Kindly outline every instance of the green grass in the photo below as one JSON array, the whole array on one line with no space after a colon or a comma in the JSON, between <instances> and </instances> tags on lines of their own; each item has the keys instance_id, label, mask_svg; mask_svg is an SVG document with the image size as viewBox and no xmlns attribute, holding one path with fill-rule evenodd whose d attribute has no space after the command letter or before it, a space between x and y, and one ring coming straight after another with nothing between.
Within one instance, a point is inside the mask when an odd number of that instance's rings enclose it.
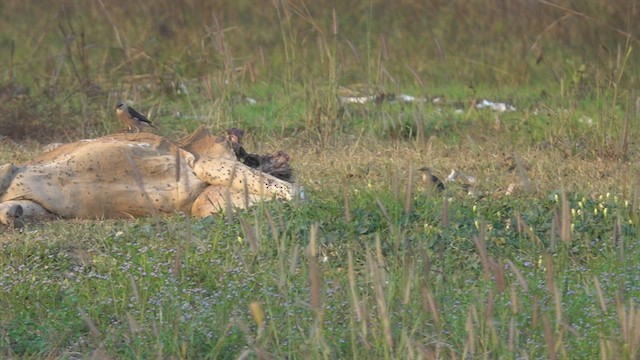
<instances>
[{"instance_id":1,"label":"green grass","mask_svg":"<svg viewBox=\"0 0 640 360\"><path fill-rule=\"evenodd\" d=\"M179 139L203 123L217 132L233 126L247 130L247 149L257 152L287 151L310 199L302 202L270 202L242 212L196 220L180 214L131 220L59 220L0 231L0 357L21 359L274 358L387 358L428 359L500 358L635 359L640 348L639 212L638 81L638 17L635 2L412 1L347 3L278 1L257 6L252 1L116 2L61 1L54 10L35 1L0 3L0 57L6 65L0 79L0 162L25 162L49 143L106 135L120 130L113 107L122 98L150 117L166 137ZM434 193L420 181L418 169L424 165L443 178L454 168L479 179L473 196L454 183L444 193ZM337 95L346 88L370 94L410 94L428 102L340 105ZM513 103L518 111L502 113L472 108L474 102L483 99Z\"/></svg>"},{"instance_id":2,"label":"green grass","mask_svg":"<svg viewBox=\"0 0 640 360\"><path fill-rule=\"evenodd\" d=\"M89 354L99 348L115 357L234 357L245 351L272 353L275 357L322 356L386 357L433 352L439 356L460 355L463 349L478 354L546 356L549 352L545 331L551 331L560 352L569 357L590 357L601 352L601 340L613 347L613 355L625 350L620 314L637 310L638 283L637 228L627 220L634 217L630 206L611 196L596 200L570 197L572 240L561 240L555 214L562 206L556 198L526 201L509 199L473 201L465 197L448 198L416 196L410 213L403 210L404 200L366 190L351 201L353 221L345 221L340 208L331 202L315 201L297 206L271 204L246 212L229 223L222 217L197 220L180 217L140 220L133 222L56 222L36 226L16 235L2 245L3 350L8 357L68 357L75 353ZM255 300L262 305L266 322L259 328L252 319L248 305ZM311 242L313 220L318 227L318 238ZM315 290L319 293L319 305L315 309L311 299ZM384 320L389 321L390 341L386 338ZM314 258L308 256L312 242L316 244ZM349 271L354 273L353 283L349 283ZM384 318L380 301L385 305Z\"/></svg>"}]
</instances>

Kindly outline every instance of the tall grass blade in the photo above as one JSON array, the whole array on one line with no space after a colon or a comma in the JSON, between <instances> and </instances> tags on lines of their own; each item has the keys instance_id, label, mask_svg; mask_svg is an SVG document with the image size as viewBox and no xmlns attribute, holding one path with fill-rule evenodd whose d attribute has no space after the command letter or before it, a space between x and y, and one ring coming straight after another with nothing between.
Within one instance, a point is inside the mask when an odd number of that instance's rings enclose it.
<instances>
[{"instance_id":1,"label":"tall grass blade","mask_svg":"<svg viewBox=\"0 0 640 360\"><path fill-rule=\"evenodd\" d=\"M368 268L373 284L374 292L378 310L379 318L381 322L384 336L384 340L387 351L391 354L393 354L394 348L394 343L392 334L390 314L389 315L384 288L383 278L379 263L373 256L370 250L366 254ZM377 256L379 259L382 255L378 252Z\"/></svg>"}]
</instances>

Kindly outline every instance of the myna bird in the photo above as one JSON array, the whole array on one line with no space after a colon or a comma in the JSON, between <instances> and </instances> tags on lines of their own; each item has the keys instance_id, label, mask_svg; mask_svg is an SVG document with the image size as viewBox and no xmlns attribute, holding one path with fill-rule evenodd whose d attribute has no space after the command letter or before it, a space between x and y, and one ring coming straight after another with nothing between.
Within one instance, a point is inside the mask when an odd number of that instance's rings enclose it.
<instances>
[{"instance_id":1,"label":"myna bird","mask_svg":"<svg viewBox=\"0 0 640 360\"><path fill-rule=\"evenodd\" d=\"M436 189L439 191L445 190L445 188L444 184L437 176L433 175L430 168L428 167L423 167L418 169L421 173L423 182L427 187Z\"/></svg>"},{"instance_id":2,"label":"myna bird","mask_svg":"<svg viewBox=\"0 0 640 360\"><path fill-rule=\"evenodd\" d=\"M127 126L130 131L134 128L137 130L136 135L140 132L140 128L144 126L148 126L156 128L151 122L148 118L138 112L134 109L130 107L123 101L119 101L116 107L117 117Z\"/></svg>"}]
</instances>

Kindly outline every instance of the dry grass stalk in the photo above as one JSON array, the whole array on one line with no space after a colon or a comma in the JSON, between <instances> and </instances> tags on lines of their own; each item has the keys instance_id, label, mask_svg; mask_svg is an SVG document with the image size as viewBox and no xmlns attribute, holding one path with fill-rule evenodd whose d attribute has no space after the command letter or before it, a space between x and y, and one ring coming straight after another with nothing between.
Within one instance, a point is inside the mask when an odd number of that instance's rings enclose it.
<instances>
[{"instance_id":1,"label":"dry grass stalk","mask_svg":"<svg viewBox=\"0 0 640 360\"><path fill-rule=\"evenodd\" d=\"M381 239L379 233L377 233L376 236L375 246L376 248L376 258L377 264L380 269L385 269L386 267L384 255L382 250L382 246ZM382 278L386 283L386 276Z\"/></svg>"},{"instance_id":2,"label":"dry grass stalk","mask_svg":"<svg viewBox=\"0 0 640 360\"><path fill-rule=\"evenodd\" d=\"M556 287L555 282L554 270L553 263L553 258L551 253L545 252L542 256L542 260L543 270L545 273L545 278L547 289L550 293L554 292Z\"/></svg>"},{"instance_id":3,"label":"dry grass stalk","mask_svg":"<svg viewBox=\"0 0 640 360\"><path fill-rule=\"evenodd\" d=\"M135 318L131 313L132 312L126 312L127 321L131 335L133 339L136 335L141 329L141 328Z\"/></svg>"},{"instance_id":4,"label":"dry grass stalk","mask_svg":"<svg viewBox=\"0 0 640 360\"><path fill-rule=\"evenodd\" d=\"M493 323L493 319L495 304L494 294L492 290L489 290L487 294L485 307L484 310L484 319L487 326L489 327L493 334L495 334L495 327Z\"/></svg>"},{"instance_id":5,"label":"dry grass stalk","mask_svg":"<svg viewBox=\"0 0 640 360\"><path fill-rule=\"evenodd\" d=\"M384 217L387 222L387 224L392 233L394 232L393 229L395 229L395 224L389 214L386 208L381 201L377 198L376 199L376 203L381 211Z\"/></svg>"},{"instance_id":6,"label":"dry grass stalk","mask_svg":"<svg viewBox=\"0 0 640 360\"><path fill-rule=\"evenodd\" d=\"M557 358L556 343L556 339L549 319L546 314L542 317L544 329L544 335L548 353L548 357L550 360L554 360Z\"/></svg>"},{"instance_id":7,"label":"dry grass stalk","mask_svg":"<svg viewBox=\"0 0 640 360\"><path fill-rule=\"evenodd\" d=\"M540 314L540 305L539 305L537 296L533 295L531 298L531 327L535 328L538 326Z\"/></svg>"},{"instance_id":8,"label":"dry grass stalk","mask_svg":"<svg viewBox=\"0 0 640 360\"><path fill-rule=\"evenodd\" d=\"M100 332L95 323L89 315L83 310L79 309L79 314L80 316L84 321L89 329L91 334L95 341L102 337Z\"/></svg>"},{"instance_id":9,"label":"dry grass stalk","mask_svg":"<svg viewBox=\"0 0 640 360\"><path fill-rule=\"evenodd\" d=\"M470 305L469 309L465 324L465 329L467 333L467 340L464 346L463 353L471 356L472 358L476 353L476 342L475 325L478 321L477 310L475 305Z\"/></svg>"},{"instance_id":10,"label":"dry grass stalk","mask_svg":"<svg viewBox=\"0 0 640 360\"><path fill-rule=\"evenodd\" d=\"M509 268L513 273L516 277L517 280L524 292L528 292L528 286L527 282L522 274L515 264L510 260L507 259L507 263L509 266Z\"/></svg>"},{"instance_id":11,"label":"dry grass stalk","mask_svg":"<svg viewBox=\"0 0 640 360\"><path fill-rule=\"evenodd\" d=\"M289 265L289 273L291 276L295 275L297 266L298 266L298 259L300 251L300 245L296 243L291 253Z\"/></svg>"},{"instance_id":12,"label":"dry grass stalk","mask_svg":"<svg viewBox=\"0 0 640 360\"><path fill-rule=\"evenodd\" d=\"M320 277L316 258L317 254L317 243L318 223L315 223L310 226L309 243L307 253L309 272L310 294L310 301L311 309L317 314L319 314L321 310L320 283Z\"/></svg>"},{"instance_id":13,"label":"dry grass stalk","mask_svg":"<svg viewBox=\"0 0 640 360\"><path fill-rule=\"evenodd\" d=\"M408 263L405 268L408 270L406 274L404 287L404 291L402 305L406 305L410 304L411 298L411 292L415 276L415 269L416 265L409 256L407 260Z\"/></svg>"},{"instance_id":14,"label":"dry grass stalk","mask_svg":"<svg viewBox=\"0 0 640 360\"><path fill-rule=\"evenodd\" d=\"M378 261L373 256L372 252L368 250L366 256L369 273L373 281L373 284L376 302L377 303L379 316L381 321L384 335L385 344L389 352L393 353L394 348L394 344L391 327L391 322L388 310L387 303L384 291L383 277L381 271ZM382 256L378 253L378 257Z\"/></svg>"},{"instance_id":15,"label":"dry grass stalk","mask_svg":"<svg viewBox=\"0 0 640 360\"><path fill-rule=\"evenodd\" d=\"M496 290L500 293L501 293L505 290L506 286L506 282L504 272L504 264L501 259L496 262L493 262L493 269L494 269L493 273L495 281L496 286Z\"/></svg>"},{"instance_id":16,"label":"dry grass stalk","mask_svg":"<svg viewBox=\"0 0 640 360\"><path fill-rule=\"evenodd\" d=\"M344 219L346 223L350 223L353 219L352 211L351 210L350 197L348 187L343 188L344 209Z\"/></svg>"},{"instance_id":17,"label":"dry grass stalk","mask_svg":"<svg viewBox=\"0 0 640 360\"><path fill-rule=\"evenodd\" d=\"M267 207L263 207L263 212L269 226L271 234L276 243L279 243L280 236L280 232L275 222L271 213Z\"/></svg>"},{"instance_id":18,"label":"dry grass stalk","mask_svg":"<svg viewBox=\"0 0 640 360\"><path fill-rule=\"evenodd\" d=\"M515 162L517 172L522 184L524 190L528 192L531 188L531 181L526 169L524 165L523 167L522 159L514 152L512 156Z\"/></svg>"},{"instance_id":19,"label":"dry grass stalk","mask_svg":"<svg viewBox=\"0 0 640 360\"><path fill-rule=\"evenodd\" d=\"M618 316L620 328L620 334L622 337L622 348L617 350L630 359L637 359L640 352L640 312L638 312L636 305L630 300L627 306L624 302L621 296L617 296L616 301L616 308Z\"/></svg>"},{"instance_id":20,"label":"dry grass stalk","mask_svg":"<svg viewBox=\"0 0 640 360\"><path fill-rule=\"evenodd\" d=\"M450 222L449 213L449 202L445 199L442 203L442 208L441 221L443 228L447 228L448 227Z\"/></svg>"},{"instance_id":21,"label":"dry grass stalk","mask_svg":"<svg viewBox=\"0 0 640 360\"><path fill-rule=\"evenodd\" d=\"M179 278L181 275L181 268L182 260L181 262L182 251L182 247L178 244L175 248L175 250L173 262L173 274L172 274L174 278Z\"/></svg>"},{"instance_id":22,"label":"dry grass stalk","mask_svg":"<svg viewBox=\"0 0 640 360\"><path fill-rule=\"evenodd\" d=\"M425 281L422 287L422 306L425 313L431 314L433 320L437 327L440 325L440 319L439 315L438 306L434 296L427 282Z\"/></svg>"},{"instance_id":23,"label":"dry grass stalk","mask_svg":"<svg viewBox=\"0 0 640 360\"><path fill-rule=\"evenodd\" d=\"M401 171L399 167L399 165L391 175L391 185L392 193L394 200L399 200L400 198L400 177L399 175Z\"/></svg>"},{"instance_id":24,"label":"dry grass stalk","mask_svg":"<svg viewBox=\"0 0 640 360\"><path fill-rule=\"evenodd\" d=\"M620 138L620 154L622 158L626 161L628 156L629 138L629 117L630 117L628 108L623 117L623 121ZM633 105L633 116L637 117L637 99L634 107ZM629 104L630 102L628 99L627 101Z\"/></svg>"},{"instance_id":25,"label":"dry grass stalk","mask_svg":"<svg viewBox=\"0 0 640 360\"><path fill-rule=\"evenodd\" d=\"M599 343L601 358L602 360L615 359L615 357L611 355L609 355L613 353L612 345L612 341L607 339L606 338L602 333L600 339Z\"/></svg>"},{"instance_id":26,"label":"dry grass stalk","mask_svg":"<svg viewBox=\"0 0 640 360\"><path fill-rule=\"evenodd\" d=\"M262 232L260 228L260 226L261 222L259 217L260 211L259 213L259 208L256 208L253 213L254 217L254 223L252 229L254 235L258 251L260 249L260 245L262 242Z\"/></svg>"},{"instance_id":27,"label":"dry grass stalk","mask_svg":"<svg viewBox=\"0 0 640 360\"><path fill-rule=\"evenodd\" d=\"M254 301L249 304L249 309L252 317L256 325L260 329L264 327L265 319L265 315L261 302L258 301Z\"/></svg>"},{"instance_id":28,"label":"dry grass stalk","mask_svg":"<svg viewBox=\"0 0 640 360\"><path fill-rule=\"evenodd\" d=\"M135 300L138 305L142 305L140 294L136 283L134 277L130 275L129 278L131 286L131 287L134 297Z\"/></svg>"},{"instance_id":29,"label":"dry grass stalk","mask_svg":"<svg viewBox=\"0 0 640 360\"><path fill-rule=\"evenodd\" d=\"M542 243L538 236L534 234L532 228L525 222L520 213L520 212L516 211L514 214L516 220L516 224L518 232L519 233L524 234L530 238L532 240L536 242L536 244L541 245Z\"/></svg>"},{"instance_id":30,"label":"dry grass stalk","mask_svg":"<svg viewBox=\"0 0 640 360\"><path fill-rule=\"evenodd\" d=\"M431 269L431 261L427 252L424 248L420 248L419 253L422 260L423 266L422 270L418 272L421 279L421 292L422 308L424 312L431 315L436 328L441 328L439 309L437 301L430 287L431 275L430 277ZM439 358L439 342L436 346L435 354L436 358ZM428 349L428 353L432 353L429 347ZM420 350L421 354L425 351Z\"/></svg>"},{"instance_id":31,"label":"dry grass stalk","mask_svg":"<svg viewBox=\"0 0 640 360\"><path fill-rule=\"evenodd\" d=\"M427 252L424 248L420 248L419 251L420 257L422 258L423 266L423 270L420 274L424 276L424 281L429 281L430 279L430 275L432 266L430 258Z\"/></svg>"},{"instance_id":32,"label":"dry grass stalk","mask_svg":"<svg viewBox=\"0 0 640 360\"><path fill-rule=\"evenodd\" d=\"M413 189L414 185L413 178L413 167L410 163L407 177L407 181L405 197L404 206L404 214L408 214L410 213L412 209L413 199Z\"/></svg>"},{"instance_id":33,"label":"dry grass stalk","mask_svg":"<svg viewBox=\"0 0 640 360\"><path fill-rule=\"evenodd\" d=\"M424 107L421 103L418 110L414 115L414 120L416 127L416 144L420 145L424 144L426 140L424 120ZM418 82L421 83L421 79L415 75L417 75L412 69L407 66L407 67L412 73Z\"/></svg>"},{"instance_id":34,"label":"dry grass stalk","mask_svg":"<svg viewBox=\"0 0 640 360\"><path fill-rule=\"evenodd\" d=\"M607 307L606 302L604 298L604 294L601 287L600 283L597 277L594 276L594 285L598 299L601 311L604 313L608 312L607 311Z\"/></svg>"},{"instance_id":35,"label":"dry grass stalk","mask_svg":"<svg viewBox=\"0 0 640 360\"><path fill-rule=\"evenodd\" d=\"M561 194L561 204L560 227L560 239L565 243L570 243L572 230L571 229L571 209L570 204L568 200L567 195L564 189L562 189Z\"/></svg>"},{"instance_id":36,"label":"dry grass stalk","mask_svg":"<svg viewBox=\"0 0 640 360\"><path fill-rule=\"evenodd\" d=\"M224 191L225 205L225 218L228 224L229 224L233 223L234 219L234 213L233 202L231 198L231 193L228 189Z\"/></svg>"},{"instance_id":37,"label":"dry grass stalk","mask_svg":"<svg viewBox=\"0 0 640 360\"><path fill-rule=\"evenodd\" d=\"M510 294L511 298L511 312L514 316L518 314L519 312L519 302L518 293L516 287L512 285Z\"/></svg>"},{"instance_id":38,"label":"dry grass stalk","mask_svg":"<svg viewBox=\"0 0 640 360\"><path fill-rule=\"evenodd\" d=\"M413 345L417 351L420 356L417 356L418 359L423 358L429 360L435 360L439 358L437 353L433 351L432 350L431 348L417 342L414 342Z\"/></svg>"},{"instance_id":39,"label":"dry grass stalk","mask_svg":"<svg viewBox=\"0 0 640 360\"><path fill-rule=\"evenodd\" d=\"M246 177L246 175L243 179L243 203L245 208L249 208L250 204L250 200L249 197L250 193L248 187L248 181Z\"/></svg>"},{"instance_id":40,"label":"dry grass stalk","mask_svg":"<svg viewBox=\"0 0 640 360\"><path fill-rule=\"evenodd\" d=\"M99 3L107 18L113 29L115 37L117 41L119 47L123 53L125 57L125 62L132 76L134 73L132 66L132 61L128 46L125 45L126 39L123 41L121 34L111 14L105 5L102 0L98 0Z\"/></svg>"},{"instance_id":41,"label":"dry grass stalk","mask_svg":"<svg viewBox=\"0 0 640 360\"><path fill-rule=\"evenodd\" d=\"M547 289L552 296L554 302L556 318L556 324L558 325L562 323L562 296L555 282L555 278L553 260L553 256L549 253L545 253L543 256L543 260Z\"/></svg>"},{"instance_id":42,"label":"dry grass stalk","mask_svg":"<svg viewBox=\"0 0 640 360\"><path fill-rule=\"evenodd\" d=\"M508 341L508 349L511 354L515 353L516 348L517 334L518 332L516 328L516 319L512 318L509 323L509 333L507 343Z\"/></svg>"},{"instance_id":43,"label":"dry grass stalk","mask_svg":"<svg viewBox=\"0 0 640 360\"><path fill-rule=\"evenodd\" d=\"M564 323L562 319L563 319L562 303L562 296L559 289L555 286L553 296L555 308L555 313L556 317L555 321L556 327L561 329L561 325ZM557 335L556 335L558 346L561 346L563 342L562 341L564 333L563 331L558 331Z\"/></svg>"},{"instance_id":44,"label":"dry grass stalk","mask_svg":"<svg viewBox=\"0 0 640 360\"><path fill-rule=\"evenodd\" d=\"M623 234L622 221L623 223L622 216L619 212L616 219L616 225L613 232L613 242L618 250L618 259L621 264L625 262L625 243Z\"/></svg>"},{"instance_id":45,"label":"dry grass stalk","mask_svg":"<svg viewBox=\"0 0 640 360\"><path fill-rule=\"evenodd\" d=\"M258 252L260 247L256 237L256 233L254 233L254 229L250 226L244 218L240 217L239 220L242 229L245 237L250 246L250 248L253 253L257 253Z\"/></svg>"},{"instance_id":46,"label":"dry grass stalk","mask_svg":"<svg viewBox=\"0 0 640 360\"><path fill-rule=\"evenodd\" d=\"M588 21L597 24L597 25L608 29L626 38L630 41L640 44L640 39L634 37L631 33L627 31L608 24L584 13L561 5L555 4L545 0L538 0L539 3L561 10L568 14L581 18L583 18Z\"/></svg>"},{"instance_id":47,"label":"dry grass stalk","mask_svg":"<svg viewBox=\"0 0 640 360\"><path fill-rule=\"evenodd\" d=\"M348 278L353 307L355 311L356 319L360 323L363 319L360 304L358 297L358 293L356 285L355 274L353 263L353 255L350 249L348 252ZM365 327L363 332L366 333L366 323Z\"/></svg>"},{"instance_id":48,"label":"dry grass stalk","mask_svg":"<svg viewBox=\"0 0 640 360\"><path fill-rule=\"evenodd\" d=\"M483 269L484 280L488 283L490 281L492 272L491 269L492 268L491 263L492 261L489 257L487 253L485 238L486 234L486 226L484 221L480 221L479 234L473 238L475 244L480 258Z\"/></svg>"},{"instance_id":49,"label":"dry grass stalk","mask_svg":"<svg viewBox=\"0 0 640 360\"><path fill-rule=\"evenodd\" d=\"M368 341L368 325L366 319L366 304L364 299L360 302L356 282L354 265L353 264L353 254L349 249L348 254L348 278L350 291L356 322L360 323L360 329L359 338L366 349L369 349L371 346Z\"/></svg>"},{"instance_id":50,"label":"dry grass stalk","mask_svg":"<svg viewBox=\"0 0 640 360\"><path fill-rule=\"evenodd\" d=\"M285 293L287 292L287 282L288 278L286 270L287 247L285 237L281 237L278 243L278 273L279 271L278 285L281 291Z\"/></svg>"},{"instance_id":51,"label":"dry grass stalk","mask_svg":"<svg viewBox=\"0 0 640 360\"><path fill-rule=\"evenodd\" d=\"M317 240L319 224L315 223L310 226L309 243L307 253L310 299L310 307L316 316L315 320L310 330L313 337L313 340L318 350L324 352L325 357L326 356L328 349L324 339L323 332L324 313L322 308L321 287L321 278L317 260L318 250Z\"/></svg>"}]
</instances>

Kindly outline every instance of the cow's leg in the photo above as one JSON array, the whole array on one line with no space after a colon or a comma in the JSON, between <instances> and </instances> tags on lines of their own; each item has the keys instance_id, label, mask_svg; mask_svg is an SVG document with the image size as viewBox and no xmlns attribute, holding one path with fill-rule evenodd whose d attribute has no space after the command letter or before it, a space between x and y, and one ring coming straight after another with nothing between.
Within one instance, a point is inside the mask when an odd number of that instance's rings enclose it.
<instances>
[{"instance_id":1,"label":"cow's leg","mask_svg":"<svg viewBox=\"0 0 640 360\"><path fill-rule=\"evenodd\" d=\"M242 191L233 190L225 186L220 186L210 185L196 198L191 208L191 215L195 217L204 217L221 212L228 209L246 209L262 199L259 195L251 194L246 194Z\"/></svg>"},{"instance_id":2,"label":"cow's leg","mask_svg":"<svg viewBox=\"0 0 640 360\"><path fill-rule=\"evenodd\" d=\"M0 223L5 225L17 227L21 227L26 219L30 217L49 216L50 214L47 210L35 202L28 200L13 200L0 203Z\"/></svg>"},{"instance_id":3,"label":"cow's leg","mask_svg":"<svg viewBox=\"0 0 640 360\"><path fill-rule=\"evenodd\" d=\"M259 195L263 197L267 197L274 196L280 199L287 200L292 200L294 189L294 185L267 174L251 168L235 160L223 158L206 158L198 160L193 167L194 174L203 181L211 185L225 186L237 191L242 191L246 188L249 194Z\"/></svg>"}]
</instances>

